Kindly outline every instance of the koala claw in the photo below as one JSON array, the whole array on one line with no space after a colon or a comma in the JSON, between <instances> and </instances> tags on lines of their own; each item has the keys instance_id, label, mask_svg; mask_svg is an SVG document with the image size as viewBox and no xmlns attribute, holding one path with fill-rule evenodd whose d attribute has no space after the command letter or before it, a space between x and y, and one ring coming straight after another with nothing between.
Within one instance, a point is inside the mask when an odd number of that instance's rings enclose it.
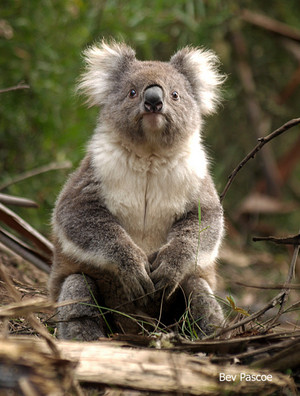
<instances>
[{"instance_id":1,"label":"koala claw","mask_svg":"<svg viewBox=\"0 0 300 396\"><path fill-rule=\"evenodd\" d=\"M137 300L137 304L147 305L150 297L155 293L155 288L153 283L150 278L145 269L144 269L139 271L140 272L135 271L135 276L132 275L132 273L126 275L123 279L123 286L128 299L128 300L132 301Z\"/></svg>"},{"instance_id":2,"label":"koala claw","mask_svg":"<svg viewBox=\"0 0 300 396\"><path fill-rule=\"evenodd\" d=\"M154 283L156 291L160 290L165 289L165 296L167 299L171 296L178 286L179 283L181 279L176 279L180 277L177 276L177 277L173 275L173 277L171 280L169 274L174 272L174 271L166 262L162 262L151 274L151 278L153 283Z\"/></svg>"}]
</instances>

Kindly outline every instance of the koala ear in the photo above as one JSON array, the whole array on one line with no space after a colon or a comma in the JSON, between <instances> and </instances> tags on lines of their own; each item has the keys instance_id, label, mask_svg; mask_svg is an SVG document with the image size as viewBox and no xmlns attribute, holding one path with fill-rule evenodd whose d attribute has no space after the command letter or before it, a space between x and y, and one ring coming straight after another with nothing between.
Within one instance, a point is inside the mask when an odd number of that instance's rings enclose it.
<instances>
[{"instance_id":1,"label":"koala ear","mask_svg":"<svg viewBox=\"0 0 300 396\"><path fill-rule=\"evenodd\" d=\"M86 70L82 75L77 88L78 90L83 92L87 97L87 102L90 106L104 104L109 92L111 92L111 86L115 81L119 81L118 74L126 72L131 62L135 60L135 54L134 50L126 45L115 42L108 43L103 40L100 44L91 47L84 51L83 53L86 65Z\"/></svg>"},{"instance_id":2,"label":"koala ear","mask_svg":"<svg viewBox=\"0 0 300 396\"><path fill-rule=\"evenodd\" d=\"M186 77L190 84L195 97L200 104L200 110L203 115L211 114L215 111L220 99L219 94L219 86L225 81L225 76L221 75L218 70L219 59L212 51L195 48L185 47L173 55L170 62L178 71Z\"/></svg>"}]
</instances>

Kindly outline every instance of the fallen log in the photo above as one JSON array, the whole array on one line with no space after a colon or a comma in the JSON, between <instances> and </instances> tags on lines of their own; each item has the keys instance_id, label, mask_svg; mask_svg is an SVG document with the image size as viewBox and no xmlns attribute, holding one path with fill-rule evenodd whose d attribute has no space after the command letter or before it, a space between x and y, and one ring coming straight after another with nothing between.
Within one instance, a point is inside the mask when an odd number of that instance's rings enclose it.
<instances>
[{"instance_id":1,"label":"fallen log","mask_svg":"<svg viewBox=\"0 0 300 396\"><path fill-rule=\"evenodd\" d=\"M47 345L43 340L36 338L12 338L0 339L0 368L9 365L12 372L19 376L16 381L18 384L26 379L28 386L36 389L36 383L44 385L46 380L53 381L58 386L57 378L63 378L62 368L66 368L64 384L85 383L93 383L106 388L113 387L135 391L160 392L158 394L220 395L227 392L234 395L250 394L254 393L267 395L277 391L286 391L296 395L294 383L289 376L263 369L257 370L245 366L212 364L207 357L197 356L165 350L158 350L147 348L136 348L124 347L124 343L108 340L91 342L56 341L57 347L60 353L60 357L54 357ZM51 369L51 376L47 375L48 366L47 361ZM6 378L1 378L1 371L0 369L0 386ZM42 382L37 381L37 376L41 376ZM34 373L29 377L30 367ZM23 364L26 369L22 370L19 366ZM70 371L74 381L70 381ZM43 374L43 368L47 371Z\"/></svg>"}]
</instances>

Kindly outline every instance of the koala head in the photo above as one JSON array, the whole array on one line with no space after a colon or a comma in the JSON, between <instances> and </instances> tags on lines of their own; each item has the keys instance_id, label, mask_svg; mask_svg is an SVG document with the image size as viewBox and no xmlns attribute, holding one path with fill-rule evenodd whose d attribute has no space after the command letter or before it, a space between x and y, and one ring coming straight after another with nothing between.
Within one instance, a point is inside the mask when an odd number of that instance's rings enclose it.
<instances>
[{"instance_id":1,"label":"koala head","mask_svg":"<svg viewBox=\"0 0 300 396\"><path fill-rule=\"evenodd\" d=\"M214 112L219 101L218 88L224 78L218 72L217 67L218 59L212 52L197 48L184 48L173 55L169 62L149 61L140 61L136 59L134 50L126 45L114 42L110 43L103 42L90 48L85 51L86 69L79 84L79 88L87 97L87 101L91 106L96 105L101 106L101 117L100 122L108 126L111 132L119 136L123 141L163 148L173 146L187 139L193 134L200 132L202 117Z\"/></svg>"}]
</instances>

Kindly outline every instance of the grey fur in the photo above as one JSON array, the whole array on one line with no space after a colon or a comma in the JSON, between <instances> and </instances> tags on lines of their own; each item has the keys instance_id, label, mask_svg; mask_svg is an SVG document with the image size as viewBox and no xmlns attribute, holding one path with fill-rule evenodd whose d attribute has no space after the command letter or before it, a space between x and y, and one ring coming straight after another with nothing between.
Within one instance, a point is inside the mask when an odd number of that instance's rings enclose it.
<instances>
[{"instance_id":1,"label":"grey fur","mask_svg":"<svg viewBox=\"0 0 300 396\"><path fill-rule=\"evenodd\" d=\"M162 306L178 317L180 313L172 302L181 290L190 301L191 314L200 324L199 336L213 331L223 320L222 311L212 294L215 284L215 260L223 233L223 212L212 180L207 170L207 162L200 136L203 115L213 112L218 99L217 88L222 80L216 69L216 58L212 53L187 47L174 55L169 63L137 61L132 49L122 44L102 42L99 47L94 47L86 52L87 68L79 88L87 94L91 105L101 105L100 119L86 156L77 170L70 177L58 199L53 217L53 233L55 249L54 260L49 286L51 297L58 301L86 299L94 304L90 294L91 289L100 305L149 320L151 316L157 319ZM60 338L94 339L106 333L105 323L97 308L76 303L59 309L59 334ZM115 331L138 332L139 326L124 316L112 314ZM160 88L149 91L147 99L159 95L159 105L145 105L145 91L153 86ZM199 229L199 201L201 206L201 233Z\"/></svg>"},{"instance_id":2,"label":"grey fur","mask_svg":"<svg viewBox=\"0 0 300 396\"><path fill-rule=\"evenodd\" d=\"M99 337L103 337L105 333L103 322L103 320L99 311L95 306L95 302L93 297L98 298L98 291L96 285L89 277L78 274L74 274L67 277L63 283L58 301L61 302L72 300L76 301L80 300L83 302L63 306L58 309L58 323L57 327L60 338L86 341L99 339Z\"/></svg>"}]
</instances>

